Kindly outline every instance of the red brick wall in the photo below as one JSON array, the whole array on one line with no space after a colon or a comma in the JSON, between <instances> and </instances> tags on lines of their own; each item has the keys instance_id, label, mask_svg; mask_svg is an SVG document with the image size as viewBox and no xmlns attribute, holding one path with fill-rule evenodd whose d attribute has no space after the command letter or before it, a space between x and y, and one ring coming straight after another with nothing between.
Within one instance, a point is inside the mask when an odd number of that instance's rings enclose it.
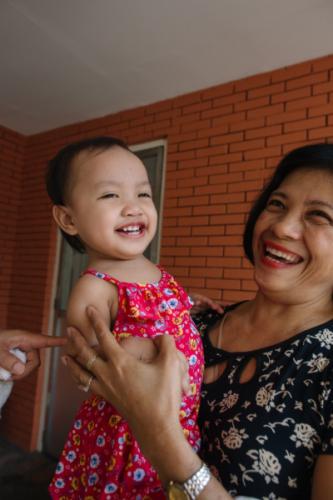
<instances>
[{"instance_id":1,"label":"red brick wall","mask_svg":"<svg viewBox=\"0 0 333 500\"><path fill-rule=\"evenodd\" d=\"M13 266L13 257L16 241L16 233L18 213L20 200L21 178L23 164L25 140L23 136L5 128L0 126L0 329L7 325L8 308L10 300L10 295Z\"/></svg>"},{"instance_id":2,"label":"red brick wall","mask_svg":"<svg viewBox=\"0 0 333 500\"><path fill-rule=\"evenodd\" d=\"M43 177L46 161L64 144L84 137L103 134L120 136L131 144L165 138L168 144L161 261L190 291L199 290L225 302L232 302L253 296L255 288L251 268L244 257L241 244L243 225L252 201L283 153L304 143L333 139L333 55L199 91L157 103L36 135L28 138L23 179L24 185L17 237L16 258L16 273L12 278L12 299L8 314L10 324L39 330L46 327L50 301L50 286L54 263L55 236L44 188ZM19 444L33 448L39 423L38 414L42 371L37 381L37 373L21 385L9 403L2 429Z\"/></svg>"}]
</instances>

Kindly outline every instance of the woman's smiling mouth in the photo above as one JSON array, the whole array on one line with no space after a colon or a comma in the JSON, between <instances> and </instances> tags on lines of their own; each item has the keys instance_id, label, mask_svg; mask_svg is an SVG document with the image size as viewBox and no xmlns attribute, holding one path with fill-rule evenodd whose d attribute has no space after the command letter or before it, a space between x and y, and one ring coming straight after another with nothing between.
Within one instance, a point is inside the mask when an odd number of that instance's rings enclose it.
<instances>
[{"instance_id":1,"label":"woman's smiling mouth","mask_svg":"<svg viewBox=\"0 0 333 500\"><path fill-rule=\"evenodd\" d=\"M303 261L303 258L299 255L294 253L283 247L272 242L266 241L263 246L263 259L264 263L269 265L273 265L273 267L282 267L286 265L294 265L299 263Z\"/></svg>"}]
</instances>

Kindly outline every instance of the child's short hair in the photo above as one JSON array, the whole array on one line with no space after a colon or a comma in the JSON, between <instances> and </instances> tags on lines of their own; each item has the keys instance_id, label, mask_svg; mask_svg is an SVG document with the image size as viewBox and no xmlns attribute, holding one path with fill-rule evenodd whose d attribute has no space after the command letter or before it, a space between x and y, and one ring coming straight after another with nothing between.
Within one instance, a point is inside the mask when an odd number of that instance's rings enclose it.
<instances>
[{"instance_id":1,"label":"child's short hair","mask_svg":"<svg viewBox=\"0 0 333 500\"><path fill-rule=\"evenodd\" d=\"M46 186L49 197L55 205L66 205L68 193L68 186L70 177L71 165L74 159L83 151L92 152L102 152L117 146L130 151L125 142L120 139L109 136L100 136L82 140L68 145L61 149L54 158L49 161L46 174ZM78 236L70 235L61 230L63 236L70 245L76 250L81 253L85 252L84 245Z\"/></svg>"}]
</instances>

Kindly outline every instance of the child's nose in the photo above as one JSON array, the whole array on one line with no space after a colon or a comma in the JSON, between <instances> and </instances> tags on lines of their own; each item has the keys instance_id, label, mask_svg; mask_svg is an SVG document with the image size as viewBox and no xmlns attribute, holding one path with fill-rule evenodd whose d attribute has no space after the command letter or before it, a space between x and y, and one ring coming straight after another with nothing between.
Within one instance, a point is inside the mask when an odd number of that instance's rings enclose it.
<instances>
[{"instance_id":1,"label":"child's nose","mask_svg":"<svg viewBox=\"0 0 333 500\"><path fill-rule=\"evenodd\" d=\"M140 203L134 202L136 201L132 201L126 203L123 208L122 213L125 216L136 216L142 214L142 210L139 204Z\"/></svg>"}]
</instances>

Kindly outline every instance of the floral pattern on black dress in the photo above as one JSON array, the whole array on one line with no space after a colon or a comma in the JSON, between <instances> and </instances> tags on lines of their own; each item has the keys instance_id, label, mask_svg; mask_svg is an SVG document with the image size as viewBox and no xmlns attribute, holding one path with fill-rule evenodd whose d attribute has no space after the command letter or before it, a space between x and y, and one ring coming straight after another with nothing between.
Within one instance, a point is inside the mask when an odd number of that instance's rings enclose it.
<instances>
[{"instance_id":1,"label":"floral pattern on black dress","mask_svg":"<svg viewBox=\"0 0 333 500\"><path fill-rule=\"evenodd\" d=\"M201 456L232 496L242 495L267 500L305 500L311 498L311 481L317 457L322 454L333 454L333 320L302 332L285 341L273 346L249 352L230 353L212 346L208 336L209 331L222 316L211 310L196 317L196 323L203 336L206 367L225 362L226 369L216 381L202 386L202 398L199 419L202 435L202 445ZM256 361L256 373L247 383L240 383L239 378L245 365L254 357ZM227 307L226 312L238 305Z\"/></svg>"}]
</instances>

